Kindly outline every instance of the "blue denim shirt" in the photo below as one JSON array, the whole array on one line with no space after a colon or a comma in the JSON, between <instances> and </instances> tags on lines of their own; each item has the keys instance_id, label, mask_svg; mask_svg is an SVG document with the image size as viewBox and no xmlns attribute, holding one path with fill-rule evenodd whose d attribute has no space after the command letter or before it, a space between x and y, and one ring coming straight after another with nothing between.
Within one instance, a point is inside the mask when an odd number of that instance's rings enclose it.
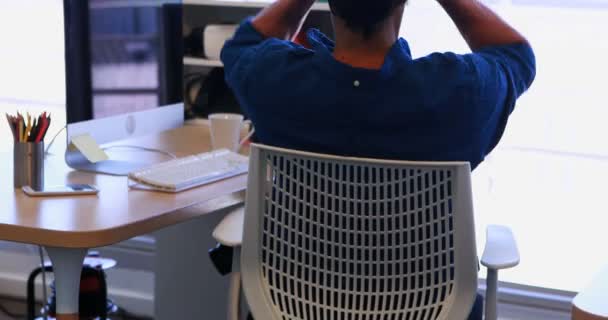
<instances>
[{"instance_id":1,"label":"blue denim shirt","mask_svg":"<svg viewBox=\"0 0 608 320\"><path fill-rule=\"evenodd\" d=\"M483 48L470 54L436 53L417 59L413 59L406 39L399 39L390 50L380 70L356 68L337 61L333 56L334 43L319 31L311 28L307 33L310 49L288 41L265 37L254 28L250 20L246 20L223 48L221 58L224 64L227 83L233 90L244 112L254 122L257 142L286 148L348 156L419 161L468 161L474 169L498 143L517 100L530 86L535 76L535 58L531 47L525 43Z\"/></svg>"}]
</instances>

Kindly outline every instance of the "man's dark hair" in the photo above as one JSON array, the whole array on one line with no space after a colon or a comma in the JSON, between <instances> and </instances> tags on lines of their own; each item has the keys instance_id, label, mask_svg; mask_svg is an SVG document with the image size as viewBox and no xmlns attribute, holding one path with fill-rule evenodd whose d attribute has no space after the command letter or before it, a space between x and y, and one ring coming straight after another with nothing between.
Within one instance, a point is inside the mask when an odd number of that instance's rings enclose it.
<instances>
[{"instance_id":1,"label":"man's dark hair","mask_svg":"<svg viewBox=\"0 0 608 320\"><path fill-rule=\"evenodd\" d=\"M361 33L366 37L370 37L374 33L381 22L388 18L396 7L406 2L406 0L329 0L329 4L332 12L335 16L342 18L346 23L347 27L353 31Z\"/></svg>"}]
</instances>

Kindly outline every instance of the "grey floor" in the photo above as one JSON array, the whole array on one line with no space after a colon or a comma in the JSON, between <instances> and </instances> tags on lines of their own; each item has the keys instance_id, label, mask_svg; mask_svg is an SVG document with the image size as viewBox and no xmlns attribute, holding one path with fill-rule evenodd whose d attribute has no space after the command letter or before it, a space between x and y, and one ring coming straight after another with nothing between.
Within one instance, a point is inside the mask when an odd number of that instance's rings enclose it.
<instances>
[{"instance_id":1,"label":"grey floor","mask_svg":"<svg viewBox=\"0 0 608 320\"><path fill-rule=\"evenodd\" d=\"M528 320L532 319L539 320L569 320L570 318L567 313L561 312L541 311L537 309L533 309L517 308L517 310L508 308L504 308L499 311L504 316L499 318L501 320ZM26 306L25 301L13 300L15 299L0 298L0 320L24 320L25 318ZM113 320L134 320L137 318L119 317L112 317ZM12 316L8 314L4 311L8 311Z\"/></svg>"},{"instance_id":2,"label":"grey floor","mask_svg":"<svg viewBox=\"0 0 608 320\"><path fill-rule=\"evenodd\" d=\"M25 301L19 301L11 299L1 298L0 301L0 320L17 320L26 319L25 314L26 316L26 306Z\"/></svg>"},{"instance_id":3,"label":"grey floor","mask_svg":"<svg viewBox=\"0 0 608 320\"><path fill-rule=\"evenodd\" d=\"M21 301L21 300L4 297L0 297L0 320L26 320L26 305L25 300ZM108 320L153 320L132 316L121 316L117 315L109 318ZM37 306L36 310L40 310L41 306ZM48 320L53 320L52 318L48 318Z\"/></svg>"}]
</instances>

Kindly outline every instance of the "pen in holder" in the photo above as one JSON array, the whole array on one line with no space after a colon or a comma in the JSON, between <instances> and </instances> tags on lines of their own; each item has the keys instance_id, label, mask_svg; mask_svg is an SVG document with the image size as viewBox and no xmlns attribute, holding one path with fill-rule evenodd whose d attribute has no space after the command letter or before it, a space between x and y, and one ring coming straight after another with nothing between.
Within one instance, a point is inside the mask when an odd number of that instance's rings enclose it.
<instances>
[{"instance_id":1,"label":"pen in holder","mask_svg":"<svg viewBox=\"0 0 608 320\"><path fill-rule=\"evenodd\" d=\"M17 188L28 186L37 191L42 190L44 183L44 156L45 152L44 145L44 138L51 123L51 115L44 112L37 117L32 117L28 112L24 115L19 113L15 116L7 114L5 115L14 139L14 187Z\"/></svg>"},{"instance_id":2,"label":"pen in holder","mask_svg":"<svg viewBox=\"0 0 608 320\"><path fill-rule=\"evenodd\" d=\"M44 155L45 151L43 142L16 142L14 145L14 188L20 188L24 186L29 186L33 189L38 191L43 189L44 183Z\"/></svg>"}]
</instances>

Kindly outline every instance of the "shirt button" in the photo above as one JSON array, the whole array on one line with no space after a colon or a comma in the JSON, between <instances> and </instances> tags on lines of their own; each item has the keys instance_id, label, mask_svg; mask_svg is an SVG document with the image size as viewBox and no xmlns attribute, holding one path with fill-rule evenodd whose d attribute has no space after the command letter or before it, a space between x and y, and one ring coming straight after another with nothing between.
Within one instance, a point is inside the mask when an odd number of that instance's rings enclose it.
<instances>
[{"instance_id":1,"label":"shirt button","mask_svg":"<svg viewBox=\"0 0 608 320\"><path fill-rule=\"evenodd\" d=\"M360 85L360 81L356 80L354 82L354 86L357 87L361 86Z\"/></svg>"}]
</instances>

